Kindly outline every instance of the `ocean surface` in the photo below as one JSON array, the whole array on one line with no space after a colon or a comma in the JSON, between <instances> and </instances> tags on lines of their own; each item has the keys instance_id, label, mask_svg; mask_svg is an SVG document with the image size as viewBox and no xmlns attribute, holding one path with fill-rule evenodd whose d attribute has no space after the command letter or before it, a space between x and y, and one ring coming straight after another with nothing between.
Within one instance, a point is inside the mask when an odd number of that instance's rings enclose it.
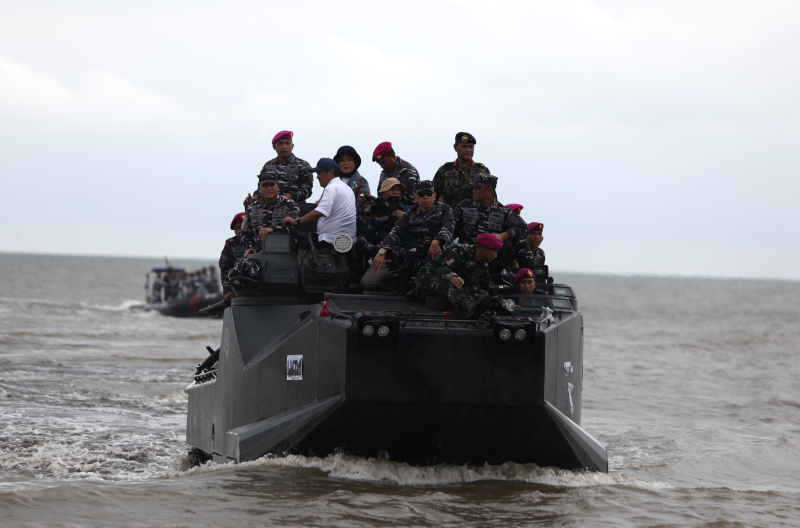
<instances>
[{"instance_id":1,"label":"ocean surface","mask_svg":"<svg viewBox=\"0 0 800 528\"><path fill-rule=\"evenodd\" d=\"M609 474L579 472L529 465L411 467L389 461L348 457L263 459L239 465L190 466L185 440L186 398L183 389L190 383L195 366L206 357L205 345L219 346L221 320L175 319L130 308L142 302L145 271L163 262L145 259L0 254L0 525L4 527L275 526L302 527L418 526L423 527L607 526L800 527L800 282L550 273L575 288L585 320L585 361L582 426L608 448ZM196 268L213 262L175 260L173 264Z\"/></svg>"}]
</instances>

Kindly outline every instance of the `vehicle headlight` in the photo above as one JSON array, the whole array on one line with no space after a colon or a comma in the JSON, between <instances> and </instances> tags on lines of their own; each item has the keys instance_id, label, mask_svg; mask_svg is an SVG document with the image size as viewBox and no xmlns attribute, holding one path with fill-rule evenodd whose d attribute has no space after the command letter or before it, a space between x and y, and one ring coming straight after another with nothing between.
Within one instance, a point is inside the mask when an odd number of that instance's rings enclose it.
<instances>
[{"instance_id":1,"label":"vehicle headlight","mask_svg":"<svg viewBox=\"0 0 800 528\"><path fill-rule=\"evenodd\" d=\"M510 330L506 328L505 328L500 331L499 336L501 340L506 341L510 339L512 334Z\"/></svg>"}]
</instances>

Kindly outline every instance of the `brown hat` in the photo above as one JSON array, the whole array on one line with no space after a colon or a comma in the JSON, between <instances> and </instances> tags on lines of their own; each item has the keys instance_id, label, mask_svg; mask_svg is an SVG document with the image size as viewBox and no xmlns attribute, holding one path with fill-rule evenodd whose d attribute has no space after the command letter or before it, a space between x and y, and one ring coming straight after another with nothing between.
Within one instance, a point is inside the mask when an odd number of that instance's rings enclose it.
<instances>
[{"instance_id":1,"label":"brown hat","mask_svg":"<svg viewBox=\"0 0 800 528\"><path fill-rule=\"evenodd\" d=\"M402 189L402 191L405 195L406 190L405 186L396 178L387 178L381 184L378 192L381 193L391 190L395 186L399 185Z\"/></svg>"}]
</instances>

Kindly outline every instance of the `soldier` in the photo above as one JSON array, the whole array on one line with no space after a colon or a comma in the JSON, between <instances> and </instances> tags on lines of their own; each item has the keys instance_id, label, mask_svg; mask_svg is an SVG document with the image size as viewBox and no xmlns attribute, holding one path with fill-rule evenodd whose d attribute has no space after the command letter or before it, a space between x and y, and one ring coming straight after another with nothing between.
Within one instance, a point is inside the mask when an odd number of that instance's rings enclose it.
<instances>
[{"instance_id":1,"label":"soldier","mask_svg":"<svg viewBox=\"0 0 800 528\"><path fill-rule=\"evenodd\" d=\"M406 190L402 198L403 203L407 205L414 205L415 186L419 179L419 174L417 170L413 165L397 156L393 150L391 142L382 142L375 148L372 159L381 166L382 171L379 177L379 188L387 178L396 178L403 184Z\"/></svg>"},{"instance_id":2,"label":"soldier","mask_svg":"<svg viewBox=\"0 0 800 528\"><path fill-rule=\"evenodd\" d=\"M499 296L496 287L492 282L489 273L488 266L497 256L497 252L503 245L496 236L486 233L477 236L475 245L455 244L439 255L432 261L422 266L416 278L415 290L418 297L425 300L426 306L434 308L444 308L437 303L445 297L450 306L454 307L460 315L470 318L476 318L493 304L508 309L513 309L513 303L509 306L505 300Z\"/></svg>"},{"instance_id":3,"label":"soldier","mask_svg":"<svg viewBox=\"0 0 800 528\"><path fill-rule=\"evenodd\" d=\"M475 137L466 132L460 132L456 134L454 148L457 154L457 159L453 162L446 163L438 169L433 179L435 190L440 200L454 208L463 200L471 198L473 185L476 175L480 173L490 174L490 170L484 165L473 161L474 148L476 144Z\"/></svg>"},{"instance_id":4,"label":"soldier","mask_svg":"<svg viewBox=\"0 0 800 528\"><path fill-rule=\"evenodd\" d=\"M543 239L542 230L543 232L543 224L538 222L532 222L527 225L527 243L533 255L533 260L535 265L545 265L545 252L539 247Z\"/></svg>"},{"instance_id":5,"label":"soldier","mask_svg":"<svg viewBox=\"0 0 800 528\"><path fill-rule=\"evenodd\" d=\"M235 235L225 241L225 245L220 255L219 264L221 275L221 280L225 299L230 299L235 296L230 285L228 275L229 270L233 267L236 261L244 258L246 247L242 235L242 223L244 219L245 213L241 212L236 214L231 221L230 228L234 231Z\"/></svg>"},{"instance_id":6,"label":"soldier","mask_svg":"<svg viewBox=\"0 0 800 528\"><path fill-rule=\"evenodd\" d=\"M394 226L397 220L404 216L410 207L401 202L406 190L405 186L395 178L388 178L382 183L376 200L370 204L362 204L361 231L369 242L373 244L379 244L387 236Z\"/></svg>"},{"instance_id":7,"label":"soldier","mask_svg":"<svg viewBox=\"0 0 800 528\"><path fill-rule=\"evenodd\" d=\"M455 235L462 243L472 243L480 233L491 233L507 246L501 254L506 256L500 267L512 266L515 258L520 267L533 267L533 258L525 239L526 229L524 221L515 213L495 200L496 177L488 174L477 174L473 186L473 199L464 200L454 208Z\"/></svg>"},{"instance_id":8,"label":"soldier","mask_svg":"<svg viewBox=\"0 0 800 528\"><path fill-rule=\"evenodd\" d=\"M533 294L536 287L535 277L531 269L525 268L521 268L516 274L513 280L513 283L517 293L524 294Z\"/></svg>"},{"instance_id":9,"label":"soldier","mask_svg":"<svg viewBox=\"0 0 800 528\"><path fill-rule=\"evenodd\" d=\"M266 174L271 173L277 175L280 186L280 193L286 198L293 200L297 203L303 203L312 195L313 179L309 170L311 164L298 158L292 153L293 147L293 131L279 131L272 140L272 145L278 156L266 162L259 175L259 180ZM247 200L253 200L250 196Z\"/></svg>"},{"instance_id":10,"label":"soldier","mask_svg":"<svg viewBox=\"0 0 800 528\"><path fill-rule=\"evenodd\" d=\"M422 264L437 257L452 239L454 226L452 209L448 205L437 202L432 181L423 180L417 183L415 198L417 204L409 210L407 214L398 219L391 231L382 241L378 253L373 259L371 267L365 274L361 282L362 290L374 289L374 278L387 278L385 269L389 269L393 282L412 277ZM403 246L403 242L410 234L415 240L415 248L412 252Z\"/></svg>"},{"instance_id":11,"label":"soldier","mask_svg":"<svg viewBox=\"0 0 800 528\"><path fill-rule=\"evenodd\" d=\"M247 207L242 228L242 235L246 247L245 256L260 250L262 241L272 232L280 232L292 234L292 228L284 224L283 218L290 217L295 219L299 218L299 206L291 199L279 194L279 182L276 173L268 172L263 175L259 182L259 195Z\"/></svg>"},{"instance_id":12,"label":"soldier","mask_svg":"<svg viewBox=\"0 0 800 528\"><path fill-rule=\"evenodd\" d=\"M147 302L152 303L158 303L163 301L162 293L165 289L167 283L162 277L162 271L156 271L156 276L153 282L150 296Z\"/></svg>"}]
</instances>

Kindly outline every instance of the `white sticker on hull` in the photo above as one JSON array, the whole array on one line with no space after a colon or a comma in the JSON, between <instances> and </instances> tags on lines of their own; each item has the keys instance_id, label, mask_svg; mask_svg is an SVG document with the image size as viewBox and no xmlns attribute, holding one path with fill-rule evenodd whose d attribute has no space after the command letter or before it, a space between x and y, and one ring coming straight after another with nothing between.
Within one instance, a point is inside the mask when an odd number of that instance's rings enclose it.
<instances>
[{"instance_id":1,"label":"white sticker on hull","mask_svg":"<svg viewBox=\"0 0 800 528\"><path fill-rule=\"evenodd\" d=\"M572 391L574 387L572 383L568 383L568 393L569 397L570 409L571 414L574 414L574 406L572 396Z\"/></svg>"},{"instance_id":2,"label":"white sticker on hull","mask_svg":"<svg viewBox=\"0 0 800 528\"><path fill-rule=\"evenodd\" d=\"M287 358L286 368L287 370L287 380L303 380L303 355L288 355Z\"/></svg>"}]
</instances>

